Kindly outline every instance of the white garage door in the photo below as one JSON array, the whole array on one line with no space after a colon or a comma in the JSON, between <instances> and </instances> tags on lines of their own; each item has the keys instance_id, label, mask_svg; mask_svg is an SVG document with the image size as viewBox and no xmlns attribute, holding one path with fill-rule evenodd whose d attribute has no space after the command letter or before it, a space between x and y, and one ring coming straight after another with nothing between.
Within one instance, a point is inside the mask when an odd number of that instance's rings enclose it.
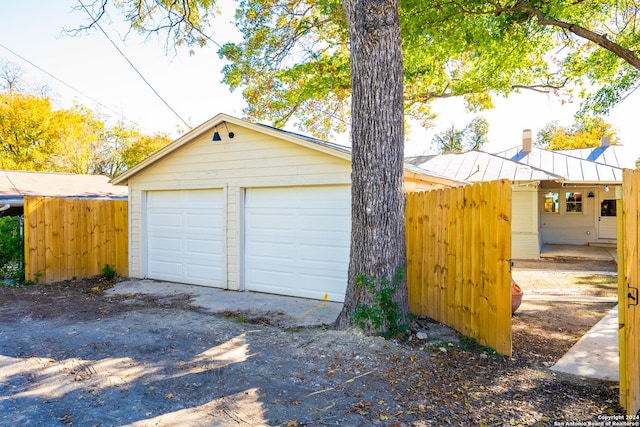
<instances>
[{"instance_id":1,"label":"white garage door","mask_svg":"<svg viewBox=\"0 0 640 427\"><path fill-rule=\"evenodd\" d=\"M343 302L346 289L350 239L350 186L323 186L256 189L247 189L245 201L245 288L249 290L316 299L323 299L327 293L329 300Z\"/></svg>"},{"instance_id":2,"label":"white garage door","mask_svg":"<svg viewBox=\"0 0 640 427\"><path fill-rule=\"evenodd\" d=\"M181 190L179 191L150 191L147 195L147 278L199 285L219 287L223 287L223 190Z\"/></svg>"}]
</instances>

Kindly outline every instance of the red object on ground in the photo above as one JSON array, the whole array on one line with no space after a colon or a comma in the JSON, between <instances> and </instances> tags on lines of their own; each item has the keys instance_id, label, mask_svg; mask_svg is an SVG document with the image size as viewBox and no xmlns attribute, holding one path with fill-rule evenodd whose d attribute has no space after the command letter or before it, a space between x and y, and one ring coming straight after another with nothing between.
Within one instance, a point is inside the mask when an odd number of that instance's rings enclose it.
<instances>
[{"instance_id":1,"label":"red object on ground","mask_svg":"<svg viewBox=\"0 0 640 427\"><path fill-rule=\"evenodd\" d=\"M522 301L523 293L523 292L519 285L512 279L511 284L512 300L511 298L512 314L513 315L519 307Z\"/></svg>"}]
</instances>

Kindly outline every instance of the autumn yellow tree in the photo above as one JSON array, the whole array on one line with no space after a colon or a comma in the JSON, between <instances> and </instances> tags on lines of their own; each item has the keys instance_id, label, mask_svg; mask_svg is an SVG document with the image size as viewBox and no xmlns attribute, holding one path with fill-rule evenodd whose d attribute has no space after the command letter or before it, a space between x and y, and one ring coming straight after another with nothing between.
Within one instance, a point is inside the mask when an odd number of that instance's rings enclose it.
<instances>
[{"instance_id":1,"label":"autumn yellow tree","mask_svg":"<svg viewBox=\"0 0 640 427\"><path fill-rule=\"evenodd\" d=\"M121 123L110 127L106 124L109 118L81 105L77 105L69 109L56 109L51 99L24 88L21 76L21 70L4 62L0 67L0 169L57 172L81 174L102 174L114 176L125 171L170 142L166 135L145 135L134 126Z\"/></svg>"},{"instance_id":2,"label":"autumn yellow tree","mask_svg":"<svg viewBox=\"0 0 640 427\"><path fill-rule=\"evenodd\" d=\"M611 124L607 123L600 117L595 118L584 118L580 121L569 127L559 125L557 121L548 124L538 133L536 144L546 149L553 150L559 150L574 149L594 147L600 145L601 138L606 137L610 138L610 144L617 144L616 131Z\"/></svg>"},{"instance_id":3,"label":"autumn yellow tree","mask_svg":"<svg viewBox=\"0 0 640 427\"><path fill-rule=\"evenodd\" d=\"M122 173L143 160L153 153L157 151L170 143L171 139L166 134L145 135L135 128L121 124L107 130L105 143L102 148L103 157L98 167L102 174L112 177Z\"/></svg>"},{"instance_id":4,"label":"autumn yellow tree","mask_svg":"<svg viewBox=\"0 0 640 427\"><path fill-rule=\"evenodd\" d=\"M56 169L51 160L60 154L61 144L57 134L55 125L58 120L54 113L49 99L29 94L23 94L11 92L0 94L0 150L2 154L0 158L0 168L21 170L44 171Z\"/></svg>"}]
</instances>

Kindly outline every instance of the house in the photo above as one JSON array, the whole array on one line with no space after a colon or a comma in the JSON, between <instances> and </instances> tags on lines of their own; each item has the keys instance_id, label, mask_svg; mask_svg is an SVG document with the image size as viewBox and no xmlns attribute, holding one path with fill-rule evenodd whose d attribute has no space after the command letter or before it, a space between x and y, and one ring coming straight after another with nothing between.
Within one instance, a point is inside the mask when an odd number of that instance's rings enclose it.
<instances>
[{"instance_id":1,"label":"house","mask_svg":"<svg viewBox=\"0 0 640 427\"><path fill-rule=\"evenodd\" d=\"M127 196L126 189L111 184L108 177L104 176L22 171L6 170L0 170L0 215L23 215L24 196L66 197L100 199L121 199L126 200Z\"/></svg>"},{"instance_id":2,"label":"house","mask_svg":"<svg viewBox=\"0 0 640 427\"><path fill-rule=\"evenodd\" d=\"M131 277L147 278L237 290L248 290L310 298L343 301L346 288L350 241L350 193L351 157L350 148L297 134L219 114L113 180L115 185L127 185L129 194L129 268ZM454 185L453 180L409 166L404 170L407 190L417 190Z\"/></svg>"},{"instance_id":3,"label":"house","mask_svg":"<svg viewBox=\"0 0 640 427\"><path fill-rule=\"evenodd\" d=\"M595 149L551 151L532 146L531 130L524 130L522 145L496 154L473 151L465 153L434 156L420 156L406 159L412 165L458 180L472 182L508 179L513 182L512 205L512 258L517 259L538 259L543 244L561 244L582 245L607 243L616 244L616 204L615 189L622 181L621 158L605 140L603 145Z\"/></svg>"}]
</instances>

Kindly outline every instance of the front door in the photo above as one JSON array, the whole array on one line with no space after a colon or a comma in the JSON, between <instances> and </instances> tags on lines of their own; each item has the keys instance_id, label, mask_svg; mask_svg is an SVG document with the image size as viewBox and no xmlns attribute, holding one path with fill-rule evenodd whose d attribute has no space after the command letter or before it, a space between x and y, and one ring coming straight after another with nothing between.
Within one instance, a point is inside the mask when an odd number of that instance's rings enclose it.
<instances>
[{"instance_id":1,"label":"front door","mask_svg":"<svg viewBox=\"0 0 640 427\"><path fill-rule=\"evenodd\" d=\"M601 191L599 199L598 226L598 239L610 239L615 240L617 236L616 227L616 205L615 192L611 191Z\"/></svg>"}]
</instances>

